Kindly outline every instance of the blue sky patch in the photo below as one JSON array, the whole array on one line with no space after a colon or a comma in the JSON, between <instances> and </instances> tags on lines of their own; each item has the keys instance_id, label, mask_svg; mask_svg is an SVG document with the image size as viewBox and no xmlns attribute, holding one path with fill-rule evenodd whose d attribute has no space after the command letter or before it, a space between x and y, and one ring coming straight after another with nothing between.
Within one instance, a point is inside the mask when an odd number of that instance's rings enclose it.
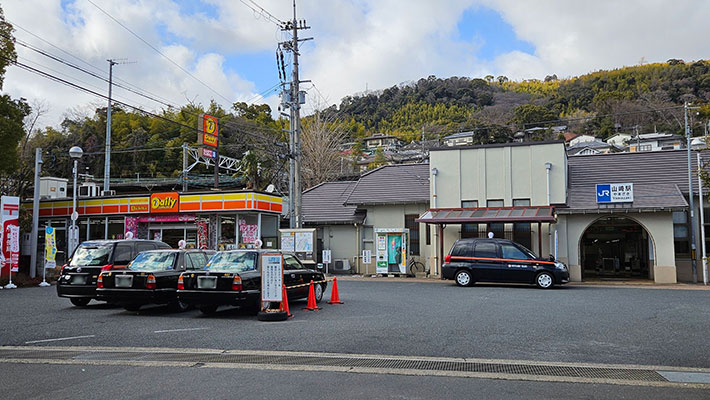
<instances>
[{"instance_id":1,"label":"blue sky patch","mask_svg":"<svg viewBox=\"0 0 710 400\"><path fill-rule=\"evenodd\" d=\"M457 25L458 35L458 40L470 43L481 44L476 55L479 59L490 61L503 54L516 50L533 55L535 51L535 47L530 43L517 38L511 25L504 21L499 13L489 8L483 7L478 7L465 10L462 15Z\"/></svg>"},{"instance_id":2,"label":"blue sky patch","mask_svg":"<svg viewBox=\"0 0 710 400\"><path fill-rule=\"evenodd\" d=\"M275 59L275 50L239 54L232 54L225 58L225 67L229 70L236 71L242 78L254 83L255 91L258 93L268 89L279 82L276 60ZM290 70L287 64L286 71L290 79ZM308 79L306 76L301 79Z\"/></svg>"}]
</instances>

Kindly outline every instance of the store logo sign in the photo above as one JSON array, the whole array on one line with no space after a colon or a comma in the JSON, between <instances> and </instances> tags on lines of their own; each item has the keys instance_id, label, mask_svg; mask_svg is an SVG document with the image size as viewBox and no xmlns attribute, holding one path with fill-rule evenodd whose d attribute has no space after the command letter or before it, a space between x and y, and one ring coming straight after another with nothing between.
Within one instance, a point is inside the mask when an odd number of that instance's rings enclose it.
<instances>
[{"instance_id":1,"label":"store logo sign","mask_svg":"<svg viewBox=\"0 0 710 400\"><path fill-rule=\"evenodd\" d=\"M150 202L150 211L155 213L166 212L179 212L179 194L175 192L169 192L167 193L156 193L151 195Z\"/></svg>"}]
</instances>

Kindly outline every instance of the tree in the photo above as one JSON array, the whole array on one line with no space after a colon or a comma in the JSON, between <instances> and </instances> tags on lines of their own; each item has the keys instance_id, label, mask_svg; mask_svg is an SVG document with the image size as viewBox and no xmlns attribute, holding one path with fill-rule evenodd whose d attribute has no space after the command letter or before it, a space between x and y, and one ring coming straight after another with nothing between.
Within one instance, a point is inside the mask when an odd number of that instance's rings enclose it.
<instances>
[{"instance_id":1,"label":"tree","mask_svg":"<svg viewBox=\"0 0 710 400\"><path fill-rule=\"evenodd\" d=\"M310 188L320 183L332 180L339 174L343 160L339 146L344 142L345 134L338 122L325 119L321 112L316 111L314 115L306 119L302 125L301 139L303 188Z\"/></svg>"},{"instance_id":2,"label":"tree","mask_svg":"<svg viewBox=\"0 0 710 400\"><path fill-rule=\"evenodd\" d=\"M16 100L7 95L1 95L0 100L0 147L2 151L0 155L0 172L3 176L3 181L8 182L7 176L16 172L18 165L18 145L25 135L23 120L32 111L24 99ZM2 89L6 68L16 60L12 25L6 21L2 10L0 7L0 89ZM11 183L3 187L3 193L17 194L17 186Z\"/></svg>"}]
</instances>

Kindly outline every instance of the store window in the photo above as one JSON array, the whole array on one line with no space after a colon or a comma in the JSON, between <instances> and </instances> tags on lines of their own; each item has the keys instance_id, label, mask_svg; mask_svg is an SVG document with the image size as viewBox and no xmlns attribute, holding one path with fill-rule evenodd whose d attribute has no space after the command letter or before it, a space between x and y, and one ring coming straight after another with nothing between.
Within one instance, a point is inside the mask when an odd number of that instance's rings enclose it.
<instances>
[{"instance_id":1,"label":"store window","mask_svg":"<svg viewBox=\"0 0 710 400\"><path fill-rule=\"evenodd\" d=\"M98 218L94 218L90 219L90 228L89 236L90 234L90 239L95 240L100 240L105 239L106 232L105 231L105 217L100 217Z\"/></svg>"},{"instance_id":2,"label":"store window","mask_svg":"<svg viewBox=\"0 0 710 400\"><path fill-rule=\"evenodd\" d=\"M239 214L238 217L239 224L238 228L239 232L239 246L247 248L254 245L254 244L259 237L258 214L248 214Z\"/></svg>"},{"instance_id":3,"label":"store window","mask_svg":"<svg viewBox=\"0 0 710 400\"><path fill-rule=\"evenodd\" d=\"M690 256L690 248L689 233L687 211L675 211L672 213L673 223L675 256L683 256L687 257Z\"/></svg>"},{"instance_id":4,"label":"store window","mask_svg":"<svg viewBox=\"0 0 710 400\"><path fill-rule=\"evenodd\" d=\"M235 216L219 216L220 234L218 244L218 248L221 250L226 250L233 249L237 248L236 243L236 221L237 221Z\"/></svg>"},{"instance_id":5,"label":"store window","mask_svg":"<svg viewBox=\"0 0 710 400\"><path fill-rule=\"evenodd\" d=\"M472 223L465 223L461 225L461 238L469 238L478 237L478 224ZM478 208L478 200L465 200L461 202L461 208Z\"/></svg>"},{"instance_id":6,"label":"store window","mask_svg":"<svg viewBox=\"0 0 710 400\"><path fill-rule=\"evenodd\" d=\"M108 233L108 239L123 239L124 231L124 218L109 218Z\"/></svg>"},{"instance_id":7,"label":"store window","mask_svg":"<svg viewBox=\"0 0 710 400\"><path fill-rule=\"evenodd\" d=\"M419 227L419 223L414 221L420 216L417 214L409 214L405 216L405 228L409 229L409 251L411 255L420 255L420 244Z\"/></svg>"}]
</instances>

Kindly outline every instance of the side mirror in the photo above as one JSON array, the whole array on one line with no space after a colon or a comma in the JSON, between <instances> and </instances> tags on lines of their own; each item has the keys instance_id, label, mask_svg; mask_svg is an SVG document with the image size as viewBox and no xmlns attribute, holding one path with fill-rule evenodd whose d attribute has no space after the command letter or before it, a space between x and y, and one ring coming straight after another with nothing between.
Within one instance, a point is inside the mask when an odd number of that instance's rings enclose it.
<instances>
[{"instance_id":1,"label":"side mirror","mask_svg":"<svg viewBox=\"0 0 710 400\"><path fill-rule=\"evenodd\" d=\"M555 255L550 254L549 257L549 261L555 262L556 260L554 256Z\"/></svg>"}]
</instances>

